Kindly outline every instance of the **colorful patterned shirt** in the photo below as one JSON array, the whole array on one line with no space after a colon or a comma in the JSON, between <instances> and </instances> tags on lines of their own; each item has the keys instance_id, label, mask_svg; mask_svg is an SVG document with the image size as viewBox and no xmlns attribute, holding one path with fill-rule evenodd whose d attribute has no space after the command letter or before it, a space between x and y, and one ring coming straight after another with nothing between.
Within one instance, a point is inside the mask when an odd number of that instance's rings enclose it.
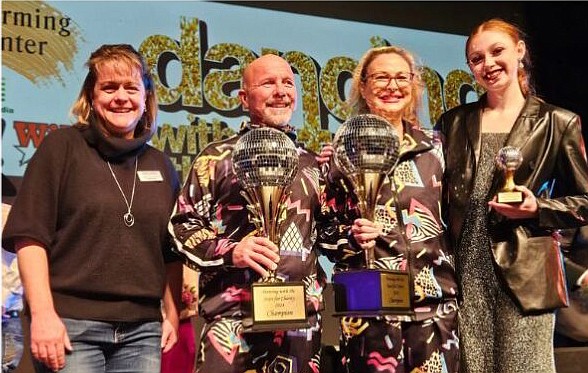
<instances>
[{"instance_id":1,"label":"colorful patterned shirt","mask_svg":"<svg viewBox=\"0 0 588 373\"><path fill-rule=\"evenodd\" d=\"M170 223L170 228L176 240L177 251L185 257L189 266L199 271L199 314L209 321L218 316L243 318L250 315L251 284L260 280L260 275L249 268L236 268L232 262L232 250L244 237L257 234L256 226L251 222L246 200L242 195L243 190L233 170L231 155L237 140L253 126L245 122L240 132L230 138L209 144L197 157L182 189ZM279 244L281 259L276 270L277 278L284 281L303 281L306 286L307 314L314 314L323 308L322 293L327 278L319 264L315 244L317 236L315 219L320 213L320 192L322 178L314 153L297 146L299 157L299 166L297 174L287 191L292 191L286 201L287 207L285 219L280 227L281 237Z\"/></svg>"},{"instance_id":2,"label":"colorful patterned shirt","mask_svg":"<svg viewBox=\"0 0 588 373\"><path fill-rule=\"evenodd\" d=\"M453 307L458 291L454 265L453 250L447 238L445 224L442 220L440 209L444 163L441 144L433 138L432 132L423 130L405 123L404 134L398 163L392 172L393 180L387 177L382 186L375 207L375 220L383 225L383 235L376 239L375 268L395 270L409 270L414 282L414 306L417 320L422 320L444 312L438 309L448 299ZM356 197L350 182L331 162L323 203L323 215L319 229L322 249L331 260L336 262L335 271L366 268L364 252L348 232L354 220L359 217ZM395 201L393 189L398 193Z\"/></svg>"}]
</instances>

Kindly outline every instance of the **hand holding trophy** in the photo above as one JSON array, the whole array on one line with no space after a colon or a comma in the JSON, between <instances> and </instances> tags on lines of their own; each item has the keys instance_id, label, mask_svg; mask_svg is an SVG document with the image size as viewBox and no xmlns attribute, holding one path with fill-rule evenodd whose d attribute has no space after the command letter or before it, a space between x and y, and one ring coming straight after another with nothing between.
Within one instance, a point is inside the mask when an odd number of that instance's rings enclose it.
<instances>
[{"instance_id":1,"label":"hand holding trophy","mask_svg":"<svg viewBox=\"0 0 588 373\"><path fill-rule=\"evenodd\" d=\"M267 127L263 127L250 130L238 140L232 154L233 169L243 189L242 194L248 202L251 219L260 233L279 246L280 236L280 227L286 208L285 202L289 194L287 190L297 174L299 159L294 143L281 131ZM305 300L305 288L303 282L281 282L276 276L275 271L269 271L271 275L252 285L252 330L283 330L307 326Z\"/></svg>"},{"instance_id":2,"label":"hand holding trophy","mask_svg":"<svg viewBox=\"0 0 588 373\"><path fill-rule=\"evenodd\" d=\"M335 163L340 170L349 177L357 198L361 217L375 222L375 209L380 188L395 167L399 156L400 142L395 130L384 118L370 114L363 114L351 118L341 125L333 141ZM335 309L338 314L373 316L383 314L411 314L412 293L409 272L384 269L376 269L374 263L374 247L365 250L366 260L366 269L334 273L333 281L335 290Z\"/></svg>"},{"instance_id":3,"label":"hand holding trophy","mask_svg":"<svg viewBox=\"0 0 588 373\"><path fill-rule=\"evenodd\" d=\"M500 149L496 157L496 163L497 167L504 172L504 184L497 194L497 203L516 204L523 202L524 197L522 192L515 190L514 173L521 164L522 162L522 156L520 151L517 147L507 146Z\"/></svg>"}]
</instances>

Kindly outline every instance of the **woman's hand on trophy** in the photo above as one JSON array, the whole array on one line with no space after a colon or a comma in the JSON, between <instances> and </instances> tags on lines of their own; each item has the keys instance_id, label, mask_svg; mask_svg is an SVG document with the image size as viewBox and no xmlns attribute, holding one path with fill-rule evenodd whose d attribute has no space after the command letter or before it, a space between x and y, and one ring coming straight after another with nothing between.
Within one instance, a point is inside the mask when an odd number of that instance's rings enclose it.
<instances>
[{"instance_id":1,"label":"woman's hand on trophy","mask_svg":"<svg viewBox=\"0 0 588 373\"><path fill-rule=\"evenodd\" d=\"M358 245L364 250L367 250L375 246L375 239L383 234L383 227L381 223L373 222L367 219L363 218L356 219L351 227L350 231Z\"/></svg>"},{"instance_id":2,"label":"woman's hand on trophy","mask_svg":"<svg viewBox=\"0 0 588 373\"><path fill-rule=\"evenodd\" d=\"M269 275L268 269L275 270L280 259L279 248L272 241L265 237L250 236L242 239L235 247L232 255L233 265L239 268L245 268L249 267L265 278Z\"/></svg>"},{"instance_id":3,"label":"woman's hand on trophy","mask_svg":"<svg viewBox=\"0 0 588 373\"><path fill-rule=\"evenodd\" d=\"M515 190L523 192L523 200L521 203L515 204L498 203L496 200L496 195L492 200L488 202L489 208L494 210L498 213L510 219L521 219L536 218L538 214L538 207L536 198L531 190L530 190L524 186L515 185Z\"/></svg>"},{"instance_id":4,"label":"woman's hand on trophy","mask_svg":"<svg viewBox=\"0 0 588 373\"><path fill-rule=\"evenodd\" d=\"M322 143L322 148L320 153L316 158L316 159L320 165L324 164L329 162L334 153L334 148L331 143L324 143L323 145Z\"/></svg>"}]
</instances>

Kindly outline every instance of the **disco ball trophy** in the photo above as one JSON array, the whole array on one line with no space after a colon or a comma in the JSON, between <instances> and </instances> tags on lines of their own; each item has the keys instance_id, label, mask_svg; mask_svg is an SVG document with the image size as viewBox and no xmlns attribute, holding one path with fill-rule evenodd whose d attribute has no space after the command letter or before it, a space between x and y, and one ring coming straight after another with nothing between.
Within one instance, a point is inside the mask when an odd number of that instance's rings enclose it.
<instances>
[{"instance_id":1,"label":"disco ball trophy","mask_svg":"<svg viewBox=\"0 0 588 373\"><path fill-rule=\"evenodd\" d=\"M249 131L237 141L232 154L233 169L243 189L241 193L247 201L250 218L260 233L279 246L280 234L280 226L286 214L286 200L289 194L286 190L292 182L298 171L299 158L294 143L283 132L270 128L257 128ZM281 330L294 329L308 326L306 315L304 282L282 282L276 276L275 271L269 270L269 276L252 285L252 324L250 329L254 331L267 330Z\"/></svg>"},{"instance_id":2,"label":"disco ball trophy","mask_svg":"<svg viewBox=\"0 0 588 373\"><path fill-rule=\"evenodd\" d=\"M515 190L514 173L522 163L522 157L521 152L517 147L507 146L500 149L496 157L496 164L499 169L503 171L504 175L504 184L497 194L497 203L516 204L523 202L523 192Z\"/></svg>"},{"instance_id":3,"label":"disco ball trophy","mask_svg":"<svg viewBox=\"0 0 588 373\"><path fill-rule=\"evenodd\" d=\"M349 177L356 194L361 217L375 222L375 208L380 188L395 167L399 156L399 138L394 129L384 118L369 114L363 114L351 118L341 125L333 142L335 163L340 170ZM412 285L409 272L376 268L374 264L374 247L365 251L367 268L338 272L334 274L333 279L335 294L335 307L336 315L374 316L386 314L394 314L405 315L412 314Z\"/></svg>"}]
</instances>

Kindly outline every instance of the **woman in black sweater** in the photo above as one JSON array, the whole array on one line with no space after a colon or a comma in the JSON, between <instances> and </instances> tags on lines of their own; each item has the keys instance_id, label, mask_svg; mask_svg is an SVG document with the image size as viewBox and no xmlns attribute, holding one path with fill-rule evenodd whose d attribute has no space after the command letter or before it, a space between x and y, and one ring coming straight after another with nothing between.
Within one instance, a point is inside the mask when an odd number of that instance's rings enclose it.
<instances>
[{"instance_id":1,"label":"woman in black sweater","mask_svg":"<svg viewBox=\"0 0 588 373\"><path fill-rule=\"evenodd\" d=\"M172 242L166 226L179 188L178 176L170 160L163 153L147 144L156 129L157 101L153 81L141 56L130 45L104 45L92 54L87 64L89 69L78 99L71 110L79 121L72 127L55 131L48 135L30 161L3 235L3 247L17 253L30 318L31 348L37 371L88 372L111 372L123 366L138 372L159 372L161 349L168 350L175 343L178 318L176 306L181 289L181 263L171 250ZM163 298L166 318L162 323L161 308Z\"/></svg>"}]
</instances>

